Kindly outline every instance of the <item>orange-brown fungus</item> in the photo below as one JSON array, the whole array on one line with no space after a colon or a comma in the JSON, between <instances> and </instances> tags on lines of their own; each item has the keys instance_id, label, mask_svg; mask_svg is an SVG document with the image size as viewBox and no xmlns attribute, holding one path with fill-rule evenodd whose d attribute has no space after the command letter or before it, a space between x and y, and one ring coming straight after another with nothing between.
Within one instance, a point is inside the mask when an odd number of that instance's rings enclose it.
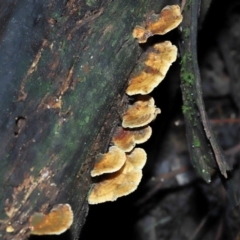
<instances>
[{"instance_id":1,"label":"orange-brown fungus","mask_svg":"<svg viewBox=\"0 0 240 240\"><path fill-rule=\"evenodd\" d=\"M153 89L159 85L161 81L165 78L167 72L174 61L176 61L177 55L177 48L174 44L173 46L170 41L167 41L154 45L154 51L149 53L146 62L145 60L146 69L136 76L131 79L128 87L126 91L127 95L133 95L140 94L144 95L150 93Z\"/></svg>"},{"instance_id":2,"label":"orange-brown fungus","mask_svg":"<svg viewBox=\"0 0 240 240\"><path fill-rule=\"evenodd\" d=\"M132 167L136 170L142 170L146 163L147 157L146 152L141 148L135 148L131 153L126 155L127 156L127 160L126 161L130 163L131 163Z\"/></svg>"},{"instance_id":3,"label":"orange-brown fungus","mask_svg":"<svg viewBox=\"0 0 240 240\"><path fill-rule=\"evenodd\" d=\"M134 136L132 132L132 131L125 129L121 127L118 127L117 130L112 139L113 144L121 149L125 152L128 152L132 150L135 146L135 141Z\"/></svg>"},{"instance_id":4,"label":"orange-brown fungus","mask_svg":"<svg viewBox=\"0 0 240 240\"><path fill-rule=\"evenodd\" d=\"M31 234L34 235L58 235L64 232L68 229L69 229L73 222L73 213L71 208L69 204L59 204L54 207L53 208L50 213L46 215L42 213L34 213L30 218L30 224Z\"/></svg>"},{"instance_id":5,"label":"orange-brown fungus","mask_svg":"<svg viewBox=\"0 0 240 240\"><path fill-rule=\"evenodd\" d=\"M94 185L90 192L88 199L89 204L96 204L108 201L114 201L119 197L128 195L136 189L142 178L142 169L146 162L146 154L144 150L140 148L134 148L136 144L141 144L148 140L152 133L152 129L148 124L155 119L156 115L162 112L155 105L154 99L148 95L154 88L158 86L165 77L170 67L177 57L177 50L176 46L172 45L170 41L166 41L153 46L153 50L149 52L144 63L144 69L137 75L130 79L129 85L126 91L127 95L138 95L136 101L133 105L129 106L128 110L124 113L122 121L122 126L117 129L112 139L113 147L110 147L109 152L103 155L99 161L95 164L94 168L91 172L91 176L97 176L104 173L107 173L102 180ZM136 26L133 32L133 37L138 39L138 43L145 43L150 36L156 35L162 35L177 27L181 23L182 19L180 8L177 4L163 8L160 14L153 14L149 15L144 26ZM123 152L130 152L129 154Z\"/></svg>"},{"instance_id":6,"label":"orange-brown fungus","mask_svg":"<svg viewBox=\"0 0 240 240\"><path fill-rule=\"evenodd\" d=\"M6 230L7 233L11 233L14 232L14 229L11 225L7 227Z\"/></svg>"},{"instance_id":7,"label":"orange-brown fungus","mask_svg":"<svg viewBox=\"0 0 240 240\"><path fill-rule=\"evenodd\" d=\"M117 172L108 175L105 179L98 183L94 185L92 189L88 198L89 204L95 204L102 203L108 201L114 201L121 196L125 196L136 190L136 189L140 182L142 177L142 169L146 162L146 154L144 150L139 148L135 148L131 154L127 155L127 159L123 167Z\"/></svg>"},{"instance_id":8,"label":"orange-brown fungus","mask_svg":"<svg viewBox=\"0 0 240 240\"><path fill-rule=\"evenodd\" d=\"M134 135L135 143L138 144L144 143L145 142L149 139L152 134L152 130L150 126L146 126L148 127L140 128L132 133L134 133Z\"/></svg>"},{"instance_id":9,"label":"orange-brown fungus","mask_svg":"<svg viewBox=\"0 0 240 240\"><path fill-rule=\"evenodd\" d=\"M145 127L144 127L133 129L127 129L120 127L117 128L117 130L112 139L112 143L116 146L123 150L125 152L130 152L134 148L136 144L140 144L146 142L150 137L152 133L151 127L149 126Z\"/></svg>"},{"instance_id":10,"label":"orange-brown fungus","mask_svg":"<svg viewBox=\"0 0 240 240\"><path fill-rule=\"evenodd\" d=\"M137 25L133 31L133 37L138 39L139 44L140 43L145 43L150 36L157 35L163 35L175 28L182 22L183 16L182 18L180 7L178 5L174 5L170 6L167 6L163 8L160 14L156 14L152 13L147 18L147 20L144 27L138 26Z\"/></svg>"},{"instance_id":11,"label":"orange-brown fungus","mask_svg":"<svg viewBox=\"0 0 240 240\"><path fill-rule=\"evenodd\" d=\"M155 119L156 116L160 111L161 110L155 107L154 99L151 97L147 95L144 96L139 96L136 102L131 106L129 108L123 116L122 126L125 128L135 128L145 126Z\"/></svg>"},{"instance_id":12,"label":"orange-brown fungus","mask_svg":"<svg viewBox=\"0 0 240 240\"><path fill-rule=\"evenodd\" d=\"M144 28L145 27L140 26L136 26L134 29L132 34L134 38L137 38L139 43L145 43L150 36L152 36L152 33Z\"/></svg>"},{"instance_id":13,"label":"orange-brown fungus","mask_svg":"<svg viewBox=\"0 0 240 240\"><path fill-rule=\"evenodd\" d=\"M113 146L109 148L109 152L105 154L101 154L99 157L99 158L95 164L93 169L91 172L91 176L93 177L101 175L105 173L112 173L117 171L122 167L126 160L125 152L116 146Z\"/></svg>"}]
</instances>

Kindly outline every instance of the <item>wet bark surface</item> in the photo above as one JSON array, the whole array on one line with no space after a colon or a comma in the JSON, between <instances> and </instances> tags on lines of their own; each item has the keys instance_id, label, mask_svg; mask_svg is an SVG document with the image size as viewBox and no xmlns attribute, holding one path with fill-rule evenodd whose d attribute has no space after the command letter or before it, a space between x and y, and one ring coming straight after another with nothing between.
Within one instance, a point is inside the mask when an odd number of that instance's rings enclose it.
<instances>
[{"instance_id":1,"label":"wet bark surface","mask_svg":"<svg viewBox=\"0 0 240 240\"><path fill-rule=\"evenodd\" d=\"M77 239L87 216L89 207L86 200L92 181L89 174L97 154L106 152L115 126L121 123L121 115L130 100L124 94L128 79L141 55L143 50L131 36L133 27L145 20L145 14L153 10L158 13L163 7L176 1L54 1L42 1L12 0L0 5L0 73L1 78L0 99L0 134L1 138L0 155L0 239L27 239L29 234L28 219L36 211L48 212L55 204L68 203L72 206L74 213L74 223L70 230L61 236L41 237L33 237L29 239ZM147 151L148 161L144 171L144 178L137 192L116 202L90 207L90 213L81 236L82 240L92 239L96 237L106 239L197 239L236 239L239 228L239 211L233 208L227 199L221 183L213 170L209 173L213 181L209 185L202 181L191 166L185 136L185 127L189 128L189 122L183 120L180 90L180 69L179 62L174 64L163 83L152 93L157 105L163 112L152 125L153 135L150 141L143 146ZM239 67L238 60L239 14L237 1L216 1L210 6L210 12L200 15L199 57L203 91L205 98L206 110L210 118L210 124L226 156L226 161L233 166L234 189L238 189L239 177L239 119L238 102L239 96L237 76ZM179 34L175 31L166 36L149 39L149 44L167 39L181 46ZM209 0L203 2L204 10L209 8ZM5 232L9 225L15 230L11 233ZM206 144L205 135L201 143ZM200 157L209 152L203 152Z\"/></svg>"},{"instance_id":2,"label":"wet bark surface","mask_svg":"<svg viewBox=\"0 0 240 240\"><path fill-rule=\"evenodd\" d=\"M113 129L120 122L119 118L127 102L124 93L128 78L134 67L142 51L131 35L133 27L144 20L144 14L154 9L158 12L164 5L176 3L172 1L131 1L127 2L119 1L8 1L0 4L0 73L1 77L0 100L0 134L1 138L0 155L1 159L0 176L1 193L0 198L0 216L1 222L0 233L1 239L26 239L29 233L28 220L32 213L38 211L47 212L57 203L68 203L72 206L74 213L74 222L68 237L72 239L76 239L83 225L88 211L87 196L91 183L89 172L95 159L96 154L107 150ZM6 232L7 226L11 226L14 230L11 234Z\"/></svg>"}]
</instances>

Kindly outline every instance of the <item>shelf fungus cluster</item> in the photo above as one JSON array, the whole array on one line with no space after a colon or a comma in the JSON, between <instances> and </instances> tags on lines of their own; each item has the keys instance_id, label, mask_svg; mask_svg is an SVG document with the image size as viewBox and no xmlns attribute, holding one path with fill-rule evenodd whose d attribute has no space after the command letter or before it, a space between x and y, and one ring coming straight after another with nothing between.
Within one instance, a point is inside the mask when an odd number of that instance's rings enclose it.
<instances>
[{"instance_id":1,"label":"shelf fungus cluster","mask_svg":"<svg viewBox=\"0 0 240 240\"><path fill-rule=\"evenodd\" d=\"M34 213L30 218L29 220L31 235L59 235L61 234L70 228L73 222L73 212L70 205L68 204L59 204L55 206L54 206L50 212L49 214L38 213Z\"/></svg>"},{"instance_id":2,"label":"shelf fungus cluster","mask_svg":"<svg viewBox=\"0 0 240 240\"><path fill-rule=\"evenodd\" d=\"M167 33L175 28L181 23L183 18L182 16L180 7L177 5L170 5L172 6L168 6L164 7L160 13L160 14L151 13L147 16L147 20L141 25L143 26L136 26L133 31L133 37L138 39L139 44L140 43L145 43L149 37L153 36L154 35L163 35Z\"/></svg>"},{"instance_id":3,"label":"shelf fungus cluster","mask_svg":"<svg viewBox=\"0 0 240 240\"><path fill-rule=\"evenodd\" d=\"M108 201L114 201L121 196L125 196L136 190L142 178L142 169L146 162L147 157L144 150L135 146L139 144L146 142L150 137L152 133L152 129L149 125L161 111L155 105L154 99L149 95L161 82L165 77L170 67L177 57L177 48L169 41L165 41L154 45L151 51L148 52L141 71L133 75L126 90L126 94L130 96L136 95L134 104L130 105L122 117L122 126L117 128L112 138L112 145L107 153L99 155L90 176L94 177L102 175L99 181L93 185L88 197L89 204L96 204ZM182 17L179 5L166 6L159 15L153 13L149 15L144 26L136 26L133 32L133 37L138 39L139 44L147 41L148 37L158 34L162 35L177 27L182 22Z\"/></svg>"}]
</instances>

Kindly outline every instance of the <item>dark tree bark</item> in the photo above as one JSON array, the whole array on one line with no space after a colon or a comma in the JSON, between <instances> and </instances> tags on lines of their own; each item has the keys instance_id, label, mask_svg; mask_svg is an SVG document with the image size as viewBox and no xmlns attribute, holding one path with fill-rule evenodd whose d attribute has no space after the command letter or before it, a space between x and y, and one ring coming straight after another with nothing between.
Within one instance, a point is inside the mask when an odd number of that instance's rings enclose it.
<instances>
[{"instance_id":1,"label":"dark tree bark","mask_svg":"<svg viewBox=\"0 0 240 240\"><path fill-rule=\"evenodd\" d=\"M72 239L76 239L84 223L88 209L87 196L91 183L89 172L95 160L96 154L107 150L111 136L115 126L120 123L119 113L121 114L127 101L124 93L128 78L134 67L142 51L131 35L134 26L142 22L145 14L153 10L158 12L166 5L177 3L177 1L164 0L160 1L149 0L143 1L105 1L95 0L77 1L73 0L65 1L46 1L11 0L0 3L0 74L1 78L0 101L0 134L1 138L0 155L0 187L1 191L0 200L0 239L27 239L28 233L28 220L32 213L38 211L46 212L51 209L53 205L60 203L68 203L72 206L74 213L74 221L71 231ZM6 229L10 224L15 231L7 234Z\"/></svg>"},{"instance_id":2,"label":"dark tree bark","mask_svg":"<svg viewBox=\"0 0 240 240\"><path fill-rule=\"evenodd\" d=\"M185 120L188 146L189 151L193 165L200 176L207 182L211 182L211 175L213 170L217 172L226 190L229 200L234 207L239 204L239 200L233 185L231 172L232 168L231 164L225 157L221 148L218 143L216 138L211 128L205 108L202 95L201 78L198 66L197 47L198 18L198 14L201 4L201 0L188 1L184 10L184 19L182 25L183 29L182 33L182 37L184 40L181 49L182 60L181 61L181 86L183 101L183 105L182 107Z\"/></svg>"}]
</instances>

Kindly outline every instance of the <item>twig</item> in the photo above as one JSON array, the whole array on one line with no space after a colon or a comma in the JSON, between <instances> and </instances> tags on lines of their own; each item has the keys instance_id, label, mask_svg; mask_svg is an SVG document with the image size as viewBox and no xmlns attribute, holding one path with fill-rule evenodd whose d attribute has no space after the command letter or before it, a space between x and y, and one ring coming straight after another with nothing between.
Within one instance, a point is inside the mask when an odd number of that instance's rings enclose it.
<instances>
[{"instance_id":1,"label":"twig","mask_svg":"<svg viewBox=\"0 0 240 240\"><path fill-rule=\"evenodd\" d=\"M240 123L240 119L239 118L235 119L237 118L227 118L225 119L211 119L209 120L211 124L227 124L225 123L229 124L236 123Z\"/></svg>"},{"instance_id":2,"label":"twig","mask_svg":"<svg viewBox=\"0 0 240 240\"><path fill-rule=\"evenodd\" d=\"M190 240L194 240L198 234L204 226L207 221L209 217L211 212L209 212L201 221L197 228L194 232L193 235L188 239Z\"/></svg>"},{"instance_id":3,"label":"twig","mask_svg":"<svg viewBox=\"0 0 240 240\"><path fill-rule=\"evenodd\" d=\"M216 140L209 123L208 118L206 113L202 96L201 80L200 75L197 59L198 59L197 54L197 37L198 23L197 18L198 20L199 4L199 0L193 0L191 6L191 15L193 20L192 23L190 32L191 48L193 58L192 59L193 68L195 79L196 85L197 101L197 105L200 113L203 126L207 137L212 147L212 149L214 153L216 161L220 170L220 171L225 178L227 178L227 171L231 170L232 168L227 162L225 159L221 149L220 148Z\"/></svg>"},{"instance_id":4,"label":"twig","mask_svg":"<svg viewBox=\"0 0 240 240\"><path fill-rule=\"evenodd\" d=\"M181 5L181 11L182 13L186 4L186 1L188 0L182 0Z\"/></svg>"},{"instance_id":5,"label":"twig","mask_svg":"<svg viewBox=\"0 0 240 240\"><path fill-rule=\"evenodd\" d=\"M216 235L214 239L215 240L220 240L222 234L223 228L223 218L221 218L219 225L217 229Z\"/></svg>"},{"instance_id":6,"label":"twig","mask_svg":"<svg viewBox=\"0 0 240 240\"><path fill-rule=\"evenodd\" d=\"M240 153L240 144L238 144L233 147L225 151L226 156L227 155L231 155L229 156L233 155L236 155L239 151Z\"/></svg>"},{"instance_id":7,"label":"twig","mask_svg":"<svg viewBox=\"0 0 240 240\"><path fill-rule=\"evenodd\" d=\"M191 169L188 167L182 167L178 169L170 172L168 173L164 173L159 175L155 180L157 184L149 191L138 201L136 205L141 205L151 198L155 193L160 190L162 186L165 181L174 177L178 174L181 173L185 172ZM152 184L152 180L150 180L146 185Z\"/></svg>"}]
</instances>

